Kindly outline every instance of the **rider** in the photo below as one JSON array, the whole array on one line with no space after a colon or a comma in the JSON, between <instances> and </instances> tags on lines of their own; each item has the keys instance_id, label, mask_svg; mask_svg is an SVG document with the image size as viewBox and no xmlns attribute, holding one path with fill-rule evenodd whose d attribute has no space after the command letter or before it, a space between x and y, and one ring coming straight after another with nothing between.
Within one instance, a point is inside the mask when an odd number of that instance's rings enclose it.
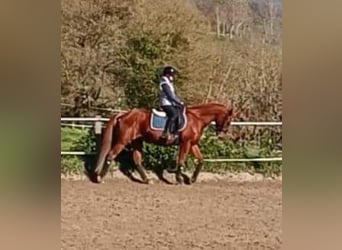
<instances>
[{"instance_id":1,"label":"rider","mask_svg":"<svg viewBox=\"0 0 342 250\"><path fill-rule=\"evenodd\" d=\"M163 111L164 110L168 118L164 130L162 134L162 138L166 139L170 139L172 132L173 134L172 128L175 124L179 115L179 108L182 108L184 104L176 94L175 91L174 84L175 76L178 72L174 67L170 66L163 67L163 69L159 84L160 93L159 104Z\"/></svg>"}]
</instances>

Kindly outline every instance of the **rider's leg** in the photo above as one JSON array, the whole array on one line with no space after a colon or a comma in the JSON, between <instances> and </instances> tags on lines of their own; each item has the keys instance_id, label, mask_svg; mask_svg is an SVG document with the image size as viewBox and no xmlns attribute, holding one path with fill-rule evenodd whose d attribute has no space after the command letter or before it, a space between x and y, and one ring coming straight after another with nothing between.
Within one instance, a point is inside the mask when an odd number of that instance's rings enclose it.
<instances>
[{"instance_id":1,"label":"rider's leg","mask_svg":"<svg viewBox=\"0 0 342 250\"><path fill-rule=\"evenodd\" d=\"M178 116L178 114L176 108L172 106L162 106L162 108L166 113L168 117L162 136L163 138L167 138L171 131L171 133L172 133L171 129L175 122Z\"/></svg>"},{"instance_id":2,"label":"rider's leg","mask_svg":"<svg viewBox=\"0 0 342 250\"><path fill-rule=\"evenodd\" d=\"M174 123L172 125L171 130L170 130L172 134L177 135L177 132L179 128L179 122L181 114L181 112L179 108L177 107L175 107L176 115L176 117Z\"/></svg>"}]
</instances>

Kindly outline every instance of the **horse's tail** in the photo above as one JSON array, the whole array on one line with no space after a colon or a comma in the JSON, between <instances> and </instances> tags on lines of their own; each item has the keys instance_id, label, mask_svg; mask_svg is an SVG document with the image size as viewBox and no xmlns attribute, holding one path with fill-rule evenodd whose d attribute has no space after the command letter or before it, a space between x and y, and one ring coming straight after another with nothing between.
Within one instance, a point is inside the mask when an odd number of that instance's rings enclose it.
<instances>
[{"instance_id":1,"label":"horse's tail","mask_svg":"<svg viewBox=\"0 0 342 250\"><path fill-rule=\"evenodd\" d=\"M116 125L118 120L124 113L120 113L116 115L115 115L110 119L106 125L106 126L102 139L101 146L96 165L95 172L99 176L101 172L107 155L110 152L112 143L113 135L113 131Z\"/></svg>"}]
</instances>

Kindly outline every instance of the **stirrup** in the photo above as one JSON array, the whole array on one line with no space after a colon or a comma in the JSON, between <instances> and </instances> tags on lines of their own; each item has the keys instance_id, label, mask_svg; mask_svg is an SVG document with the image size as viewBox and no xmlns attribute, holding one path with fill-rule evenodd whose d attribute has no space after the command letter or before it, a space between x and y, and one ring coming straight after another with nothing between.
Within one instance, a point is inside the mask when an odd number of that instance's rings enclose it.
<instances>
[{"instance_id":1,"label":"stirrup","mask_svg":"<svg viewBox=\"0 0 342 250\"><path fill-rule=\"evenodd\" d=\"M163 132L161 136L159 137L163 139L168 139L170 135L170 133L168 132Z\"/></svg>"}]
</instances>

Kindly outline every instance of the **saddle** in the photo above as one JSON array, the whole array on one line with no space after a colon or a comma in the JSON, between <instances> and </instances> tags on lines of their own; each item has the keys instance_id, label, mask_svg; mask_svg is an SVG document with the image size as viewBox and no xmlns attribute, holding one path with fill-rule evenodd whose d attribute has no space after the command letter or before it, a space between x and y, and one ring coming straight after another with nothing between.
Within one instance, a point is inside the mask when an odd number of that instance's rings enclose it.
<instances>
[{"instance_id":1,"label":"saddle","mask_svg":"<svg viewBox=\"0 0 342 250\"><path fill-rule=\"evenodd\" d=\"M163 131L166 124L167 118L168 118L165 112L161 110L157 109L152 109L150 121L150 126L152 130L156 130ZM184 130L187 124L186 109L184 108L181 113L180 117L179 118L176 122L176 125L175 123L178 132Z\"/></svg>"}]
</instances>

